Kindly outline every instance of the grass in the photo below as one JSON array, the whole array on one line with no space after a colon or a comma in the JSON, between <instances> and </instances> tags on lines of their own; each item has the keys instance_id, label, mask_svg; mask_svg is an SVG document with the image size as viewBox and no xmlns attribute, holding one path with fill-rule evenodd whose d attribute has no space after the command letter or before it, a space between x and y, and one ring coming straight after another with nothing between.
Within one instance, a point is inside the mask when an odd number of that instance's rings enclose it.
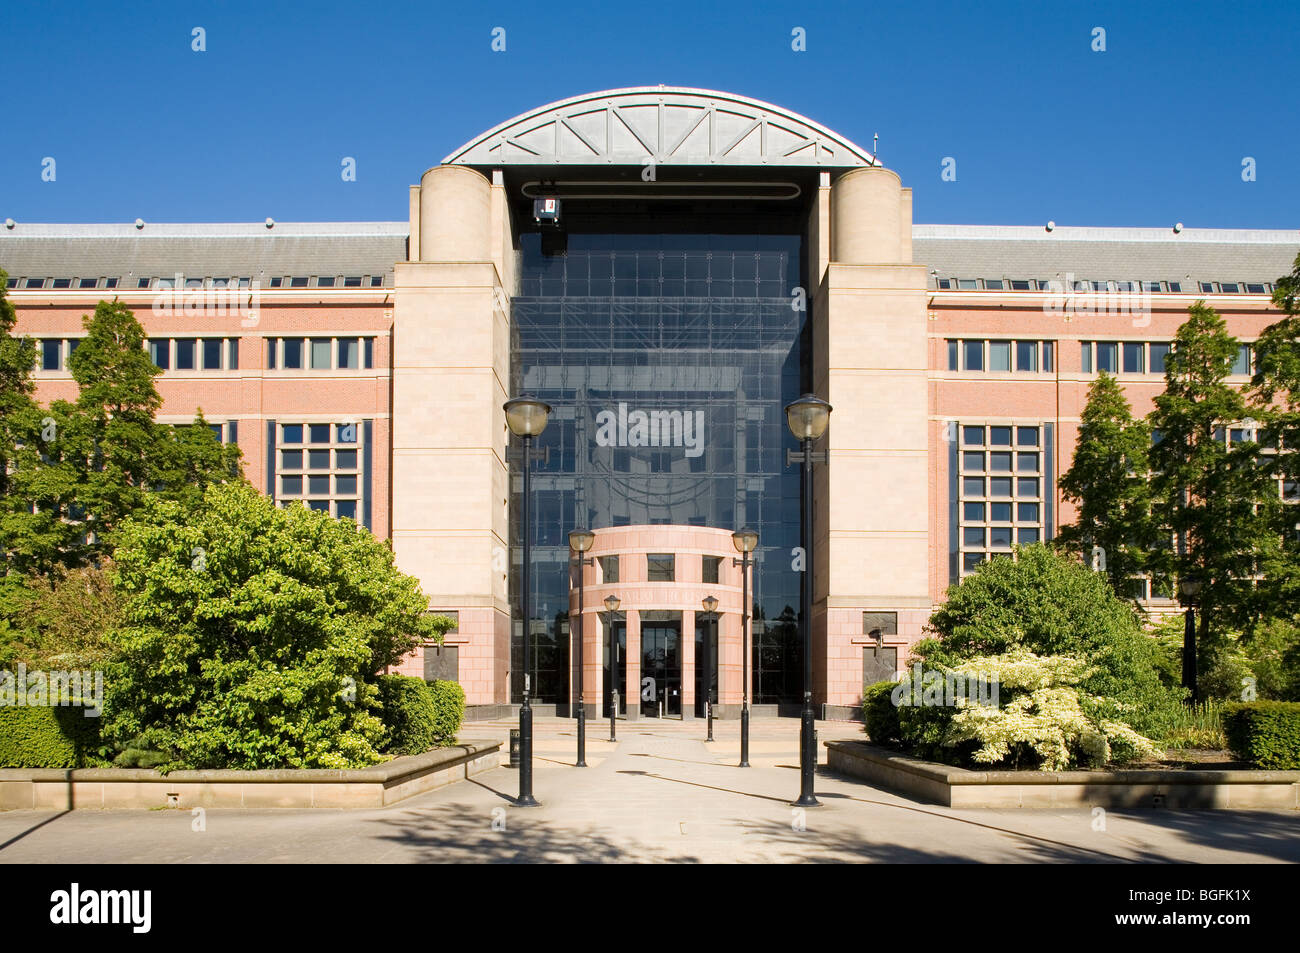
<instances>
[{"instance_id":1,"label":"grass","mask_svg":"<svg viewBox=\"0 0 1300 953\"><path fill-rule=\"evenodd\" d=\"M1221 750L1227 748L1227 740L1221 722L1221 706L1219 702L1209 700L1199 704L1182 707L1164 737L1160 739L1160 746L1170 749L1210 749Z\"/></svg>"}]
</instances>

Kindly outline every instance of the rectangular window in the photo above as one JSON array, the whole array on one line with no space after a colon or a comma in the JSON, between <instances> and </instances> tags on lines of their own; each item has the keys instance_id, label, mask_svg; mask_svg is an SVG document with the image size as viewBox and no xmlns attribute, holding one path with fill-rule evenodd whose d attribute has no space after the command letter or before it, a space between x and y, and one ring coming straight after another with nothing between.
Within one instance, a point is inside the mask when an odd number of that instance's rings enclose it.
<instances>
[{"instance_id":1,"label":"rectangular window","mask_svg":"<svg viewBox=\"0 0 1300 953\"><path fill-rule=\"evenodd\" d=\"M990 341L989 346L989 371L994 372L1009 372L1011 368L1011 341Z\"/></svg>"},{"instance_id":2,"label":"rectangular window","mask_svg":"<svg viewBox=\"0 0 1300 953\"><path fill-rule=\"evenodd\" d=\"M1031 426L1022 426L1017 428L1017 445L1021 447L1037 447L1039 443L1039 428Z\"/></svg>"},{"instance_id":3,"label":"rectangular window","mask_svg":"<svg viewBox=\"0 0 1300 953\"><path fill-rule=\"evenodd\" d=\"M1171 351L1170 343L1163 342L1152 342L1149 346L1149 373L1156 374L1164 374L1166 369L1166 360Z\"/></svg>"},{"instance_id":4,"label":"rectangular window","mask_svg":"<svg viewBox=\"0 0 1300 953\"><path fill-rule=\"evenodd\" d=\"M266 338L267 356L267 363L266 365L268 369L275 369L277 364L277 353L278 341L274 338Z\"/></svg>"},{"instance_id":5,"label":"rectangular window","mask_svg":"<svg viewBox=\"0 0 1300 953\"><path fill-rule=\"evenodd\" d=\"M309 286L310 278L301 276L295 276L290 278L290 288L305 288Z\"/></svg>"},{"instance_id":6,"label":"rectangular window","mask_svg":"<svg viewBox=\"0 0 1300 953\"><path fill-rule=\"evenodd\" d=\"M196 357L196 340L187 338L176 339L176 369L181 370L194 370Z\"/></svg>"},{"instance_id":7,"label":"rectangular window","mask_svg":"<svg viewBox=\"0 0 1300 953\"><path fill-rule=\"evenodd\" d=\"M652 582L675 582L675 554L647 554L647 581Z\"/></svg>"},{"instance_id":8,"label":"rectangular window","mask_svg":"<svg viewBox=\"0 0 1300 953\"><path fill-rule=\"evenodd\" d=\"M202 370L221 370L221 363L223 339L215 338L203 339L202 346Z\"/></svg>"},{"instance_id":9,"label":"rectangular window","mask_svg":"<svg viewBox=\"0 0 1300 953\"><path fill-rule=\"evenodd\" d=\"M150 357L152 362L159 368L165 370L170 369L170 339L152 339L149 341Z\"/></svg>"},{"instance_id":10,"label":"rectangular window","mask_svg":"<svg viewBox=\"0 0 1300 953\"><path fill-rule=\"evenodd\" d=\"M719 584L720 566L723 557L710 556L702 556L702 582L708 584Z\"/></svg>"},{"instance_id":11,"label":"rectangular window","mask_svg":"<svg viewBox=\"0 0 1300 953\"><path fill-rule=\"evenodd\" d=\"M355 424L338 424L336 427L336 436L337 442L345 444L352 444L357 442L357 428Z\"/></svg>"},{"instance_id":12,"label":"rectangular window","mask_svg":"<svg viewBox=\"0 0 1300 953\"><path fill-rule=\"evenodd\" d=\"M353 496L357 495L357 477L354 473L349 475L340 475L335 477L335 492L340 495Z\"/></svg>"},{"instance_id":13,"label":"rectangular window","mask_svg":"<svg viewBox=\"0 0 1300 953\"><path fill-rule=\"evenodd\" d=\"M1231 373L1235 375L1248 375L1251 373L1250 368L1251 360L1250 362L1251 347L1247 344L1240 344L1232 368Z\"/></svg>"},{"instance_id":14,"label":"rectangular window","mask_svg":"<svg viewBox=\"0 0 1300 953\"><path fill-rule=\"evenodd\" d=\"M1013 280L1010 281L1011 290L1018 291L1031 291L1031 282L1028 280Z\"/></svg>"},{"instance_id":15,"label":"rectangular window","mask_svg":"<svg viewBox=\"0 0 1300 953\"><path fill-rule=\"evenodd\" d=\"M317 278L317 287L323 287L333 288L335 285L335 277L326 277L322 276Z\"/></svg>"},{"instance_id":16,"label":"rectangular window","mask_svg":"<svg viewBox=\"0 0 1300 953\"><path fill-rule=\"evenodd\" d=\"M303 441L303 425L299 424L287 424L282 426L282 438L281 442L287 444L301 444Z\"/></svg>"},{"instance_id":17,"label":"rectangular window","mask_svg":"<svg viewBox=\"0 0 1300 953\"><path fill-rule=\"evenodd\" d=\"M316 470L328 470L330 466L330 450L311 450L307 451L308 463L309 469Z\"/></svg>"},{"instance_id":18,"label":"rectangular window","mask_svg":"<svg viewBox=\"0 0 1300 953\"><path fill-rule=\"evenodd\" d=\"M81 289L93 289L97 287L99 279L95 278L80 278L77 286Z\"/></svg>"},{"instance_id":19,"label":"rectangular window","mask_svg":"<svg viewBox=\"0 0 1300 953\"><path fill-rule=\"evenodd\" d=\"M1093 350L1091 342L1081 342L1081 353L1080 364L1082 373L1093 373Z\"/></svg>"},{"instance_id":20,"label":"rectangular window","mask_svg":"<svg viewBox=\"0 0 1300 953\"><path fill-rule=\"evenodd\" d=\"M1118 362L1118 342L1096 342L1097 371L1113 374L1117 372Z\"/></svg>"},{"instance_id":21,"label":"rectangular window","mask_svg":"<svg viewBox=\"0 0 1300 953\"><path fill-rule=\"evenodd\" d=\"M309 442L313 444L328 444L330 441L330 435L331 425L327 424L308 424Z\"/></svg>"},{"instance_id":22,"label":"rectangular window","mask_svg":"<svg viewBox=\"0 0 1300 953\"><path fill-rule=\"evenodd\" d=\"M964 446L984 446L985 431L983 426L966 426L962 428L963 432L963 439L962 441Z\"/></svg>"},{"instance_id":23,"label":"rectangular window","mask_svg":"<svg viewBox=\"0 0 1300 953\"><path fill-rule=\"evenodd\" d=\"M1004 281L1001 279L986 279L984 283L985 290L1004 290Z\"/></svg>"},{"instance_id":24,"label":"rectangular window","mask_svg":"<svg viewBox=\"0 0 1300 953\"><path fill-rule=\"evenodd\" d=\"M368 337L363 339L364 351L364 358L363 365L365 369L373 369L373 361L374 339Z\"/></svg>"},{"instance_id":25,"label":"rectangular window","mask_svg":"<svg viewBox=\"0 0 1300 953\"><path fill-rule=\"evenodd\" d=\"M340 450L335 450L335 463L336 469L343 470L352 470L357 468L357 452L354 450Z\"/></svg>"},{"instance_id":26,"label":"rectangular window","mask_svg":"<svg viewBox=\"0 0 1300 953\"><path fill-rule=\"evenodd\" d=\"M358 339L352 338L340 338L338 342L338 367L342 369L357 369L360 365Z\"/></svg>"},{"instance_id":27,"label":"rectangular window","mask_svg":"<svg viewBox=\"0 0 1300 953\"><path fill-rule=\"evenodd\" d=\"M959 371L959 358L958 341L949 339L946 343L947 347L947 366L949 371Z\"/></svg>"},{"instance_id":28,"label":"rectangular window","mask_svg":"<svg viewBox=\"0 0 1300 953\"><path fill-rule=\"evenodd\" d=\"M283 368L288 369L301 369L303 365L304 338L285 338L283 342Z\"/></svg>"},{"instance_id":29,"label":"rectangular window","mask_svg":"<svg viewBox=\"0 0 1300 953\"><path fill-rule=\"evenodd\" d=\"M227 340L228 359L227 366L228 369L235 370L239 368L239 338L231 338Z\"/></svg>"},{"instance_id":30,"label":"rectangular window","mask_svg":"<svg viewBox=\"0 0 1300 953\"><path fill-rule=\"evenodd\" d=\"M983 359L984 342L980 340L972 341L963 341L964 363L964 370L971 371L982 371L984 366Z\"/></svg>"},{"instance_id":31,"label":"rectangular window","mask_svg":"<svg viewBox=\"0 0 1300 953\"><path fill-rule=\"evenodd\" d=\"M303 479L301 475L286 476L281 476L281 493L287 495L298 495L302 494Z\"/></svg>"},{"instance_id":32,"label":"rectangular window","mask_svg":"<svg viewBox=\"0 0 1300 953\"><path fill-rule=\"evenodd\" d=\"M615 583L619 582L619 557L615 555L613 556L605 556L599 557L599 563L601 570L601 579L603 584Z\"/></svg>"},{"instance_id":33,"label":"rectangular window","mask_svg":"<svg viewBox=\"0 0 1300 953\"><path fill-rule=\"evenodd\" d=\"M317 496L329 494L330 486L330 477L327 475L308 475L308 494Z\"/></svg>"},{"instance_id":34,"label":"rectangular window","mask_svg":"<svg viewBox=\"0 0 1300 953\"><path fill-rule=\"evenodd\" d=\"M1017 341L1016 346L1016 371L1036 372L1038 368L1038 342Z\"/></svg>"},{"instance_id":35,"label":"rectangular window","mask_svg":"<svg viewBox=\"0 0 1300 953\"><path fill-rule=\"evenodd\" d=\"M1221 284L1221 292L1235 294L1240 293L1240 285L1235 282L1226 282Z\"/></svg>"},{"instance_id":36,"label":"rectangular window","mask_svg":"<svg viewBox=\"0 0 1300 953\"><path fill-rule=\"evenodd\" d=\"M1144 344L1140 342L1123 342L1123 372L1131 374L1142 374L1146 372Z\"/></svg>"},{"instance_id":37,"label":"rectangular window","mask_svg":"<svg viewBox=\"0 0 1300 953\"><path fill-rule=\"evenodd\" d=\"M299 449L293 450L281 450L281 468L285 470L297 470L302 468L302 463L303 459L302 455L303 451Z\"/></svg>"},{"instance_id":38,"label":"rectangular window","mask_svg":"<svg viewBox=\"0 0 1300 953\"><path fill-rule=\"evenodd\" d=\"M977 290L978 286L978 282L977 279L958 279L957 286L959 290Z\"/></svg>"},{"instance_id":39,"label":"rectangular window","mask_svg":"<svg viewBox=\"0 0 1300 953\"><path fill-rule=\"evenodd\" d=\"M1042 344L1042 368L1044 372L1054 372L1054 342L1045 340Z\"/></svg>"},{"instance_id":40,"label":"rectangular window","mask_svg":"<svg viewBox=\"0 0 1300 953\"><path fill-rule=\"evenodd\" d=\"M311 343L311 369L331 369L331 353L330 340L326 338L312 338Z\"/></svg>"},{"instance_id":41,"label":"rectangular window","mask_svg":"<svg viewBox=\"0 0 1300 953\"><path fill-rule=\"evenodd\" d=\"M1012 445L1012 428L1008 426L993 426L989 428L990 438L990 445L997 447L1008 447Z\"/></svg>"},{"instance_id":42,"label":"rectangular window","mask_svg":"<svg viewBox=\"0 0 1300 953\"><path fill-rule=\"evenodd\" d=\"M62 339L45 338L41 343L41 366L44 371L58 371L62 369Z\"/></svg>"}]
</instances>

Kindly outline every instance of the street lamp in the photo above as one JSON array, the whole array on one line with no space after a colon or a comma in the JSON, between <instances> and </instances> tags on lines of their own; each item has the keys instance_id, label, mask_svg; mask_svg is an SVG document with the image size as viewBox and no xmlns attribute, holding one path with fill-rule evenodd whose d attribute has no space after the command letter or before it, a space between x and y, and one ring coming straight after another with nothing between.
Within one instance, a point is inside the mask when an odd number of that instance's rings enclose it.
<instances>
[{"instance_id":1,"label":"street lamp","mask_svg":"<svg viewBox=\"0 0 1300 953\"><path fill-rule=\"evenodd\" d=\"M616 645L614 629L614 615L618 610L621 603L618 597L611 594L606 597L603 602L608 614L607 620L609 673L607 689L609 693L608 706L610 729L610 741L614 742L616 738L617 692L614 686L617 671L616 658Z\"/></svg>"},{"instance_id":2,"label":"street lamp","mask_svg":"<svg viewBox=\"0 0 1300 953\"><path fill-rule=\"evenodd\" d=\"M707 742L713 742L713 727L712 686L713 676L711 647L717 643L717 617L716 612L719 602L716 598L710 595L702 599L702 606L705 614L712 616L713 628L713 636L712 643L706 640L704 648L704 676L702 680L705 694L705 707L707 722Z\"/></svg>"},{"instance_id":3,"label":"street lamp","mask_svg":"<svg viewBox=\"0 0 1300 953\"><path fill-rule=\"evenodd\" d=\"M749 633L751 622L748 590L750 555L756 547L759 537L758 533L753 529L746 527L732 534L733 545L743 556L738 560L733 557L733 566L740 565L742 572L742 695L740 767L748 767L749 729L750 715L748 693L748 666L750 658L750 638Z\"/></svg>"},{"instance_id":4,"label":"street lamp","mask_svg":"<svg viewBox=\"0 0 1300 953\"><path fill-rule=\"evenodd\" d=\"M813 574L813 524L812 483L814 462L827 463L826 451L814 452L811 444L823 435L827 428L832 407L828 402L811 394L805 394L785 407L789 430L802 445L801 451L787 451L787 465L800 462L803 468L802 485L802 546L804 557L804 573L801 585L801 615L803 651L803 706L801 716L801 791L795 806L819 806L814 793L814 781L816 760L814 715L812 705L812 651L811 628Z\"/></svg>"},{"instance_id":5,"label":"street lamp","mask_svg":"<svg viewBox=\"0 0 1300 953\"><path fill-rule=\"evenodd\" d=\"M569 543L572 550L577 553L576 559L578 583L577 654L578 663L577 688L577 749L576 766L586 767L585 756L585 700L583 688L585 660L584 655L584 582L583 573L584 567L592 564L593 560L582 555L591 549L594 542L594 534L584 529L575 529L568 534Z\"/></svg>"},{"instance_id":6,"label":"street lamp","mask_svg":"<svg viewBox=\"0 0 1300 953\"><path fill-rule=\"evenodd\" d=\"M530 474L533 455L532 440L544 431L551 408L548 404L531 397L516 397L507 401L503 406L510 431L524 440L523 456L522 522L523 556L521 595L521 615L523 623L523 686L520 713L520 760L519 793L515 806L527 807L540 806L532 793L532 711L530 699L531 677L530 586Z\"/></svg>"},{"instance_id":7,"label":"street lamp","mask_svg":"<svg viewBox=\"0 0 1300 953\"><path fill-rule=\"evenodd\" d=\"M1182 685L1190 690L1189 701L1194 704L1198 698L1197 657L1195 626L1195 607L1198 595L1202 587L1201 579L1192 572L1179 579L1180 600L1185 607L1185 619L1182 661Z\"/></svg>"}]
</instances>

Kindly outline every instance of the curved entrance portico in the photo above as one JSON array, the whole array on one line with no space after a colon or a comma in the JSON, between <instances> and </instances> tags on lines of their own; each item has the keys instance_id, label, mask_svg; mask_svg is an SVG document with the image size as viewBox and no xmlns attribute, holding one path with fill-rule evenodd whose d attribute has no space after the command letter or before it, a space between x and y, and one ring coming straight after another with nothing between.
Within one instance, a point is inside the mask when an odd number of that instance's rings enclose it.
<instances>
[{"instance_id":1,"label":"curved entrance portico","mask_svg":"<svg viewBox=\"0 0 1300 953\"><path fill-rule=\"evenodd\" d=\"M619 695L619 713L629 717L693 717L702 711L704 679L713 667L703 653L716 643L715 716L738 716L741 697L741 568L731 564L736 555L729 529L661 524L594 529L595 542L588 554L593 563L586 567L583 624L584 703L590 716L605 715L609 701L609 618L602 601L611 594L621 601L613 623L616 649L612 685ZM571 573L570 610L570 666L578 665L576 566ZM701 601L710 596L718 600L716 618L705 613ZM576 703L576 688L571 690L570 703ZM575 666L569 683L577 685Z\"/></svg>"}]
</instances>

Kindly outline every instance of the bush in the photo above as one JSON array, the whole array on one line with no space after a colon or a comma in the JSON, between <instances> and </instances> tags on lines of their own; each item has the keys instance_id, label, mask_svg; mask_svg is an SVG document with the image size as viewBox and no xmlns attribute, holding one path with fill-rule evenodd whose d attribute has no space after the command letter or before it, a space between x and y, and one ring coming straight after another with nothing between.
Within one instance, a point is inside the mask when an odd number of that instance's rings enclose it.
<instances>
[{"instance_id":1,"label":"bush","mask_svg":"<svg viewBox=\"0 0 1300 953\"><path fill-rule=\"evenodd\" d=\"M1087 662L1090 673L1080 687L1085 709L1091 718L1126 722L1142 733L1154 737L1162 735L1177 713L1183 691L1163 685L1159 673L1159 647L1144 632L1135 609L1115 596L1104 574L1092 572L1070 557L1058 555L1042 544L1018 548L1015 558L996 558L980 564L975 572L947 591L948 600L929 620L940 639L913 651L930 661L950 665L979 656L996 656L1019 648L1041 656L1067 655Z\"/></svg>"},{"instance_id":2,"label":"bush","mask_svg":"<svg viewBox=\"0 0 1300 953\"><path fill-rule=\"evenodd\" d=\"M1165 747L1178 749L1195 748L1220 750L1227 747L1222 721L1222 704L1213 700L1209 700L1199 704L1183 706L1160 741Z\"/></svg>"},{"instance_id":3,"label":"bush","mask_svg":"<svg viewBox=\"0 0 1300 953\"><path fill-rule=\"evenodd\" d=\"M876 745L895 745L901 738L898 708L890 697L897 682L884 681L868 686L864 689L862 709L865 728L868 738Z\"/></svg>"},{"instance_id":4,"label":"bush","mask_svg":"<svg viewBox=\"0 0 1300 953\"><path fill-rule=\"evenodd\" d=\"M115 584L126 602L123 624L109 635L115 656L108 675L103 732L115 744L171 754L170 768L356 768L379 762L386 729L376 714L376 675L438 633L416 580L396 569L392 550L362 527L298 505L281 508L245 484L210 485L197 509L153 498L115 533Z\"/></svg>"},{"instance_id":5,"label":"bush","mask_svg":"<svg viewBox=\"0 0 1300 953\"><path fill-rule=\"evenodd\" d=\"M1249 703L1232 703L1223 708L1223 722L1229 745L1237 756L1259 768L1279 770L1300 769L1300 702L1258 701Z\"/></svg>"},{"instance_id":6,"label":"bush","mask_svg":"<svg viewBox=\"0 0 1300 953\"><path fill-rule=\"evenodd\" d=\"M382 720L387 731L387 743L384 750L395 755L411 755L423 753L437 746L438 716L432 693L422 679L401 675L382 675L377 680Z\"/></svg>"},{"instance_id":7,"label":"bush","mask_svg":"<svg viewBox=\"0 0 1300 953\"><path fill-rule=\"evenodd\" d=\"M0 708L0 768L78 768L100 765L100 718L86 716L82 707L45 706L21 707L5 705Z\"/></svg>"},{"instance_id":8,"label":"bush","mask_svg":"<svg viewBox=\"0 0 1300 953\"><path fill-rule=\"evenodd\" d=\"M465 709L465 697L463 687L457 682L444 680L428 683L435 711L435 737L437 746L448 746L456 743L456 737L463 720Z\"/></svg>"}]
</instances>

